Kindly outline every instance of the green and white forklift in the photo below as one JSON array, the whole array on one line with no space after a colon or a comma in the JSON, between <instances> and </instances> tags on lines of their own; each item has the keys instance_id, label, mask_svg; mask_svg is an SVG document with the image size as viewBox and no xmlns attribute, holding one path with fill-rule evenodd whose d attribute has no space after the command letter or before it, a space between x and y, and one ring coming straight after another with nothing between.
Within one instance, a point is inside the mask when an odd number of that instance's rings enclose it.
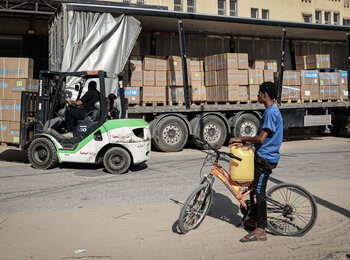
<instances>
[{"instance_id":1,"label":"green and white forklift","mask_svg":"<svg viewBox=\"0 0 350 260\"><path fill-rule=\"evenodd\" d=\"M82 163L103 163L106 170L110 173L117 173L121 174L127 172L130 166L146 162L150 157L150 145L151 136L148 123L141 119L126 119L126 105L123 88L120 88L120 108L119 119L108 119L105 86L105 80L110 77L119 80L117 75L102 71L63 72L41 71L40 76L40 83L38 93L30 92L22 92L20 143L22 147L27 147L29 160L33 167L39 169L47 169L55 167L59 163L67 162ZM96 80L100 94L100 101L95 103L95 110L87 114L83 120L78 120L75 125L72 138L64 136L65 127L64 112L69 107L65 100L67 93L65 87L66 79L72 77L79 81L75 89L78 94L78 99L87 89L87 83L91 80Z\"/></svg>"}]
</instances>

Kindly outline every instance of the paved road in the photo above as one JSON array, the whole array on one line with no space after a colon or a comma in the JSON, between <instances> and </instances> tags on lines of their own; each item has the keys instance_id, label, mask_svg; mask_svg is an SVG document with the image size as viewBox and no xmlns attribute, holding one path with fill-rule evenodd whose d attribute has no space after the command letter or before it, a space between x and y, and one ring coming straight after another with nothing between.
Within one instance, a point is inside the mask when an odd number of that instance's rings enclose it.
<instances>
[{"instance_id":1,"label":"paved road","mask_svg":"<svg viewBox=\"0 0 350 260\"><path fill-rule=\"evenodd\" d=\"M105 246L105 251L99 253L100 258L109 249L108 258L117 259L121 256L128 258L151 258L196 259L229 258L234 253L229 251L218 253L214 243L212 248L203 236L209 235L219 241L237 246L237 242L242 233L233 238L231 232L225 232L228 222L231 226L239 221L237 202L232 202L226 188L217 180L214 186L216 193L210 215L199 229L185 236L174 234L169 226L176 220L180 206L199 181L199 174L205 152L188 148L179 153L152 153L152 158L147 164L135 168L125 175L110 175L98 166L86 165L66 164L51 170L34 170L26 161L26 154L20 151L0 150L0 253L3 249L8 257L3 259L19 259L23 257L36 255L37 259L48 259L50 249L43 248L50 237L50 231L45 235L45 244L34 244L26 249L17 248L31 233L21 235L21 227L34 225L28 219L41 219L41 226L49 225L49 220L59 222L65 217L73 222L69 227L64 224L57 224L57 229L73 232L74 241L79 241L81 231L72 228L81 224L79 214L86 216L87 213L96 220L110 214L126 219L133 214L138 217L129 217L129 220L141 218L138 230L146 232L142 239L147 240L147 235L153 241L148 248L133 251L131 242L119 241L119 253L114 252L116 245ZM310 233L314 232L314 237L310 235L305 242L318 241L314 246L318 251L306 250L296 250L302 240L292 240L294 244L287 257L306 259L310 257L329 259L335 257L345 257L345 252L350 253L350 244L333 239L336 246L324 246L332 244L317 236L332 233L340 238L350 240L349 214L350 203L349 198L350 170L350 138L317 137L316 138L284 142L281 151L282 156L278 167L273 173L269 186L283 182L292 182L301 184L315 195L320 208L320 215L318 223ZM58 234L62 240L56 252L51 255L55 259L62 259L73 251ZM273 255L280 259L285 258L277 252L282 251L282 243L274 243L274 236L268 250L263 252L266 256ZM164 241L171 240L174 246L163 245L159 238L159 229L151 226L157 224L146 219L153 219L159 223L164 222ZM201 253L196 254L196 247L187 246L185 240L195 238L201 247L207 248ZM97 223L98 231L88 225L87 229L96 234L106 227ZM121 226L118 232L121 237L130 235L135 240L135 232L120 233ZM243 249L238 256L248 256L258 260L257 255L249 255ZM334 232L345 225L349 232L345 234ZM112 233L104 235L108 238L115 239ZM8 233L12 234L10 240L5 240ZM180 248L185 250L176 255ZM139 212L140 208L144 210L143 215ZM213 232L217 228L221 233ZM210 170L205 166L204 171ZM287 243L291 242L282 238Z\"/></svg>"}]
</instances>

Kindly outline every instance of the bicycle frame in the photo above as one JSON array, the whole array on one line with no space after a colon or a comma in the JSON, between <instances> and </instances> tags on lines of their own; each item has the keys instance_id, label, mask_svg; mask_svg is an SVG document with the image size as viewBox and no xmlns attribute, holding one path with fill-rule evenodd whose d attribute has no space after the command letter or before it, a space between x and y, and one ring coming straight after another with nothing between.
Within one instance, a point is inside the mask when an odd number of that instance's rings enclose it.
<instances>
[{"instance_id":1,"label":"bicycle frame","mask_svg":"<svg viewBox=\"0 0 350 260\"><path fill-rule=\"evenodd\" d=\"M240 182L234 181L230 178L230 174L221 166L217 163L219 162L213 162L213 167L210 173L210 175L214 175L219 178L228 189L239 202L245 207L247 207L247 205L243 199L243 198L249 194L253 191L253 182ZM248 187L248 190L245 189Z\"/></svg>"}]
</instances>

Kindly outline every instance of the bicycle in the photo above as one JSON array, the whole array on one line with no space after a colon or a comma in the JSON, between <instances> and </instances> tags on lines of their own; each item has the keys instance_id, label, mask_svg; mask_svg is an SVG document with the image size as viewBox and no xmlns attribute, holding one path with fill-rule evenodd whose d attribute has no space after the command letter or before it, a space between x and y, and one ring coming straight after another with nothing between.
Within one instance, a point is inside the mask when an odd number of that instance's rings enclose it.
<instances>
[{"instance_id":1,"label":"bicycle","mask_svg":"<svg viewBox=\"0 0 350 260\"><path fill-rule=\"evenodd\" d=\"M178 223L180 230L184 234L200 225L209 211L213 198L213 192L214 176L218 177L233 195L240 203L240 211L243 215L241 224L248 219L252 206L250 200L243 199L253 191L253 182L237 182L231 179L229 173L218 163L221 155L224 155L232 159L241 161L242 159L230 153L223 152L211 146L208 142L197 139L197 141L208 147L212 152L208 153L204 161L201 171L207 162L210 162L213 166L209 174L201 175L201 183L190 195L185 202L180 212ZM290 183L282 183L272 187L266 192L268 228L274 235L293 236L302 236L312 229L317 219L317 205L315 199L306 189L299 185Z\"/></svg>"}]
</instances>

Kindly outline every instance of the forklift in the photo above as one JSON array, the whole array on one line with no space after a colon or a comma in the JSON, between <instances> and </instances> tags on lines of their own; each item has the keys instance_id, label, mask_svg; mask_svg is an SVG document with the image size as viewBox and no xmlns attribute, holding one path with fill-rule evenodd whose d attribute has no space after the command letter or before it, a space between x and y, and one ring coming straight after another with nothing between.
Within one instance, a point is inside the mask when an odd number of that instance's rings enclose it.
<instances>
[{"instance_id":1,"label":"forklift","mask_svg":"<svg viewBox=\"0 0 350 260\"><path fill-rule=\"evenodd\" d=\"M114 174L122 174L127 172L131 165L138 165L150 159L150 145L151 136L148 123L141 119L126 119L126 101L121 76L103 71L62 72L46 71L40 71L39 92L22 92L20 131L20 145L28 149L28 158L33 168L40 169L49 169L55 167L59 163L69 162L78 163L102 163L108 172ZM65 128L65 110L72 106L65 101L66 97L71 97L72 93L66 89L67 79L74 78L79 83L74 86L77 94L77 100L87 90L88 82L92 80L96 81L100 95L100 101L95 103L94 110L85 115L84 120L78 120L74 126L73 137L64 136ZM119 83L120 112L118 119L109 119L108 114L105 84L106 78L110 78Z\"/></svg>"}]
</instances>

